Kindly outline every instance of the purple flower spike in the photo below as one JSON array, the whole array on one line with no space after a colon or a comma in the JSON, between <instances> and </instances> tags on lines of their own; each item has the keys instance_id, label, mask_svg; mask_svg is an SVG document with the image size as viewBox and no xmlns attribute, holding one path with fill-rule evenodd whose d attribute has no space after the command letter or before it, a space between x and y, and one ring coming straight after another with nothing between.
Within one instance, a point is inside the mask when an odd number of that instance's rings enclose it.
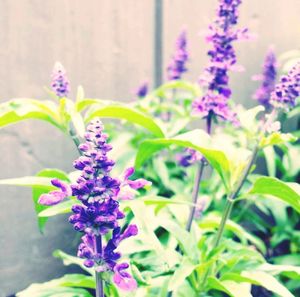
<instances>
[{"instance_id":1,"label":"purple flower spike","mask_svg":"<svg viewBox=\"0 0 300 297\"><path fill-rule=\"evenodd\" d=\"M277 73L277 62L275 54L273 49L271 48L270 48L266 55L263 67L263 71L262 75L258 76L255 77L256 80L260 80L262 82L260 87L258 88L253 97L261 104L267 108L270 108L271 105L270 102L271 93L274 92Z\"/></svg>"},{"instance_id":2,"label":"purple flower spike","mask_svg":"<svg viewBox=\"0 0 300 297\"><path fill-rule=\"evenodd\" d=\"M212 44L213 48L207 52L210 58L210 62L203 75L200 79L200 84L207 88L206 94L202 97L196 99L193 103L193 113L202 117L215 116L227 121L236 122L236 117L234 112L230 110L228 103L231 95L231 91L229 87L229 79L228 70L234 70L236 71L242 68L235 66L236 62L236 55L232 42L247 38L248 29L236 29L234 28L237 23L238 17L238 7L241 3L241 0L219 0L219 6L217 12L217 16L213 24L209 25L209 33L206 39L208 43Z\"/></svg>"},{"instance_id":3,"label":"purple flower spike","mask_svg":"<svg viewBox=\"0 0 300 297\"><path fill-rule=\"evenodd\" d=\"M300 61L287 73L289 74L282 76L280 82L275 86L275 90L272 93L270 102L273 107L278 108L288 109L295 106L297 97L300 97Z\"/></svg>"},{"instance_id":4,"label":"purple flower spike","mask_svg":"<svg viewBox=\"0 0 300 297\"><path fill-rule=\"evenodd\" d=\"M125 291L132 291L136 289L137 287L137 283L133 277L127 272L124 270L128 269L129 265L126 263L122 263L117 265L116 265L114 269L115 275L114 273L113 279L114 283L121 289Z\"/></svg>"},{"instance_id":5,"label":"purple flower spike","mask_svg":"<svg viewBox=\"0 0 300 297\"><path fill-rule=\"evenodd\" d=\"M187 31L183 30L178 37L177 41L176 42L176 51L167 69L168 75L168 80L176 80L181 79L183 73L187 71L186 64L187 60L188 62L187 41L186 32Z\"/></svg>"},{"instance_id":6,"label":"purple flower spike","mask_svg":"<svg viewBox=\"0 0 300 297\"><path fill-rule=\"evenodd\" d=\"M58 62L56 62L53 70L52 77L52 81L51 85L52 89L59 98L66 97L67 97L70 91L70 84L68 79L66 75L66 72L63 66Z\"/></svg>"}]
</instances>

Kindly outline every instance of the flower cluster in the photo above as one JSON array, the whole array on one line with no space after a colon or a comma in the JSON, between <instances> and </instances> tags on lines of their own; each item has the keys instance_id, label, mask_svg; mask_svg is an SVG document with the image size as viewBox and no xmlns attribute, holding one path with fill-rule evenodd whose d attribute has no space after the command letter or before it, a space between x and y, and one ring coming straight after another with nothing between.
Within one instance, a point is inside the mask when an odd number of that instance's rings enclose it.
<instances>
[{"instance_id":1,"label":"flower cluster","mask_svg":"<svg viewBox=\"0 0 300 297\"><path fill-rule=\"evenodd\" d=\"M270 103L276 108L283 108L287 109L290 107L294 107L296 103L296 99L300 96L300 62L299 62L290 70L288 74L283 76L278 84L276 84L275 89L272 93Z\"/></svg>"},{"instance_id":2,"label":"flower cluster","mask_svg":"<svg viewBox=\"0 0 300 297\"><path fill-rule=\"evenodd\" d=\"M270 103L270 99L271 95L275 88L276 79L277 75L277 62L275 54L272 48L270 48L265 58L262 75L256 76L255 76L254 80L259 80L262 82L260 87L257 90L254 95L254 98L261 104L267 108L271 107Z\"/></svg>"},{"instance_id":3,"label":"flower cluster","mask_svg":"<svg viewBox=\"0 0 300 297\"><path fill-rule=\"evenodd\" d=\"M85 135L86 142L80 145L79 148L82 154L74 163L74 167L82 172L76 182L70 186L62 182L56 180L52 181L53 185L59 187L60 191L53 191L40 197L39 203L46 205L52 205L58 203L68 196L76 196L81 203L72 207L73 215L68 219L76 231L83 232L82 242L79 246L78 251L78 256L85 259L84 265L88 267L95 267L97 272L105 272L110 271L114 273L113 280L119 287L125 290L131 290L136 288L136 282L126 270L129 267L127 263L117 263L121 256L116 250L121 241L138 233L137 225L129 225L126 229L122 231L119 222L125 215L119 208L119 199L133 199L136 190L150 184L145 179L129 180L129 178L134 173L134 169L130 168L126 170L121 180L110 177L110 172L114 165L114 161L108 158L107 154L112 148L107 142L108 135L103 132L103 125L98 119L88 125ZM102 243L103 235L108 235L111 230L111 236L106 245Z\"/></svg>"},{"instance_id":4,"label":"flower cluster","mask_svg":"<svg viewBox=\"0 0 300 297\"><path fill-rule=\"evenodd\" d=\"M231 95L231 91L228 83L229 81L228 70L238 70L239 68L235 66L236 62L236 54L232 44L233 42L247 37L247 29L236 29L233 27L237 24L238 16L238 7L241 3L241 0L219 0L219 6L217 12L217 17L212 25L209 26L209 33L206 39L207 42L212 44L213 48L207 52L210 58L210 62L203 75L200 79L200 83L207 88L206 94L202 97L196 99L193 103L193 112L203 117L213 116L211 115L217 116L224 120L232 121L236 121L235 114L228 106L228 101Z\"/></svg>"},{"instance_id":5,"label":"flower cluster","mask_svg":"<svg viewBox=\"0 0 300 297\"><path fill-rule=\"evenodd\" d=\"M141 84L137 89L135 93L138 98L142 98L146 96L148 93L149 85L148 87L148 82L145 82Z\"/></svg>"},{"instance_id":6,"label":"flower cluster","mask_svg":"<svg viewBox=\"0 0 300 297\"><path fill-rule=\"evenodd\" d=\"M186 64L186 63L188 59L187 44L186 31L182 31L178 37L176 43L176 50L175 54L172 58L171 62L169 65L167 69L168 75L168 80L176 80L181 79L182 74L187 71Z\"/></svg>"},{"instance_id":7,"label":"flower cluster","mask_svg":"<svg viewBox=\"0 0 300 297\"><path fill-rule=\"evenodd\" d=\"M59 98L66 97L67 97L70 91L70 84L68 79L66 75L66 72L63 66L58 62L56 62L52 74L52 81L51 85L52 89Z\"/></svg>"}]
</instances>

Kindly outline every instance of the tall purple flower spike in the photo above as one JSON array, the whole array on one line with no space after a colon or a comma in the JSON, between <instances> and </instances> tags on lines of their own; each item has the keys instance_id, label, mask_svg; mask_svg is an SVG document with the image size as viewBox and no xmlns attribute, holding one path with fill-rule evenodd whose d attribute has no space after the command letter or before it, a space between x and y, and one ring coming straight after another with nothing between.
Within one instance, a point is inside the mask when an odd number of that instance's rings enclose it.
<instances>
[{"instance_id":1,"label":"tall purple flower spike","mask_svg":"<svg viewBox=\"0 0 300 297\"><path fill-rule=\"evenodd\" d=\"M277 60L273 48L270 48L266 55L264 62L262 74L253 78L256 80L260 80L262 85L258 88L253 97L262 105L267 109L271 107L270 101L271 93L274 91L275 87L276 80L277 74Z\"/></svg>"},{"instance_id":2,"label":"tall purple flower spike","mask_svg":"<svg viewBox=\"0 0 300 297\"><path fill-rule=\"evenodd\" d=\"M187 31L183 30L178 37L176 43L176 50L169 65L167 69L168 76L168 80L176 80L181 79L183 73L187 71L186 64L188 60L189 56L187 50L187 41L186 32Z\"/></svg>"},{"instance_id":3,"label":"tall purple flower spike","mask_svg":"<svg viewBox=\"0 0 300 297\"><path fill-rule=\"evenodd\" d=\"M108 158L107 154L112 148L107 142L108 135L103 132L103 126L100 120L95 120L88 125L85 137L86 142L80 145L79 148L83 154L74 163L74 167L82 172L76 183L70 186L57 182L57 180L53 181L54 185L59 187L62 191L52 191L39 200L42 205L46 201L47 205L55 204L70 194L77 197L79 204L72 207L73 215L68 219L76 231L83 232L82 242L79 246L78 251L78 256L85 259L84 264L87 267L95 267L96 272L111 272L114 274L113 279L118 287L125 290L133 290L138 286L134 278L125 270L130 266L126 263L119 263L118 261L121 257L120 251L116 251L121 241L132 236L137 235L138 231L137 226L132 224L122 231L119 222L125 215L119 208L119 199L132 199L133 196L131 192L128 198L128 187L134 191L150 184L151 183L143 179L132 180L128 179L134 174L134 168L128 168L120 180L110 176L110 172L114 165L114 161ZM102 239L102 235L112 234L106 245L102 245L100 251L98 241Z\"/></svg>"},{"instance_id":4,"label":"tall purple flower spike","mask_svg":"<svg viewBox=\"0 0 300 297\"><path fill-rule=\"evenodd\" d=\"M236 66L236 55L232 42L247 38L248 29L236 29L234 28L237 23L238 17L238 7L241 3L241 0L219 0L219 6L217 12L217 16L213 24L209 25L209 33L206 39L208 43L212 44L213 48L207 52L210 58L210 62L203 75L200 79L200 84L207 88L206 94L202 97L196 99L193 103L193 113L202 117L215 116L227 121L236 122L236 118L235 114L228 105L228 101L231 95L231 90L229 86L229 78L228 71L233 70L237 71L241 68Z\"/></svg>"},{"instance_id":5,"label":"tall purple flower spike","mask_svg":"<svg viewBox=\"0 0 300 297\"><path fill-rule=\"evenodd\" d=\"M52 73L52 81L51 85L52 89L59 98L66 97L67 97L70 91L70 84L68 79L66 75L66 72L62 64L58 62L56 62Z\"/></svg>"},{"instance_id":6,"label":"tall purple flower spike","mask_svg":"<svg viewBox=\"0 0 300 297\"><path fill-rule=\"evenodd\" d=\"M296 100L300 95L300 61L287 73L289 74L282 76L280 82L276 84L275 89L272 93L270 102L273 107L278 108L288 109L295 106Z\"/></svg>"}]
</instances>

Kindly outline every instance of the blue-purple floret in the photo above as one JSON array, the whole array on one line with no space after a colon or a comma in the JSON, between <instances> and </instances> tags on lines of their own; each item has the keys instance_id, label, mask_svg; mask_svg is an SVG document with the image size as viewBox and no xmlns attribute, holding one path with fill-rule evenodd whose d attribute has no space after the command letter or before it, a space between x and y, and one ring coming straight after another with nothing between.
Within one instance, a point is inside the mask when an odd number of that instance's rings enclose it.
<instances>
[{"instance_id":1,"label":"blue-purple floret","mask_svg":"<svg viewBox=\"0 0 300 297\"><path fill-rule=\"evenodd\" d=\"M145 97L148 93L148 91L149 87L148 82L143 82L137 89L135 93L137 97L141 98Z\"/></svg>"},{"instance_id":2,"label":"blue-purple floret","mask_svg":"<svg viewBox=\"0 0 300 297\"><path fill-rule=\"evenodd\" d=\"M270 100L271 98L271 93L274 91L276 82L277 72L277 61L276 56L272 48L270 48L265 58L262 75L256 77L256 80L260 80L261 81L261 85L257 90L254 95L254 98L262 105L266 108L269 109L271 106Z\"/></svg>"},{"instance_id":3,"label":"blue-purple floret","mask_svg":"<svg viewBox=\"0 0 300 297\"><path fill-rule=\"evenodd\" d=\"M233 42L246 38L247 33L247 29L236 29L234 28L237 23L238 17L238 7L241 3L241 0L219 0L219 6L217 12L217 16L213 24L209 25L209 33L206 39L208 43L212 44L212 49L208 51L208 55L210 58L210 62L203 75L200 79L201 85L207 88L205 95L196 99L193 103L193 112L205 118L209 116L216 116L224 120L235 122L236 118L235 114L230 108L228 104L231 94L231 90L229 86L229 79L228 70L238 70L238 67L235 66L236 62L236 54L233 46Z\"/></svg>"},{"instance_id":4,"label":"blue-purple floret","mask_svg":"<svg viewBox=\"0 0 300 297\"><path fill-rule=\"evenodd\" d=\"M280 108L287 109L294 107L296 103L296 99L300 96L300 61L287 73L289 74L282 76L280 82L276 85L274 90L271 95L271 99L270 103L276 108Z\"/></svg>"},{"instance_id":5,"label":"blue-purple floret","mask_svg":"<svg viewBox=\"0 0 300 297\"><path fill-rule=\"evenodd\" d=\"M187 63L189 57L187 49L187 41L186 32L185 30L181 32L176 41L176 50L169 65L167 69L168 76L168 80L178 80L182 78L183 73L187 71L186 63Z\"/></svg>"},{"instance_id":6,"label":"blue-purple floret","mask_svg":"<svg viewBox=\"0 0 300 297\"><path fill-rule=\"evenodd\" d=\"M54 67L52 74L52 81L51 85L52 89L56 95L60 98L65 97L67 97L70 91L70 84L68 79L66 75L66 72L63 66L58 62L57 62Z\"/></svg>"}]
</instances>

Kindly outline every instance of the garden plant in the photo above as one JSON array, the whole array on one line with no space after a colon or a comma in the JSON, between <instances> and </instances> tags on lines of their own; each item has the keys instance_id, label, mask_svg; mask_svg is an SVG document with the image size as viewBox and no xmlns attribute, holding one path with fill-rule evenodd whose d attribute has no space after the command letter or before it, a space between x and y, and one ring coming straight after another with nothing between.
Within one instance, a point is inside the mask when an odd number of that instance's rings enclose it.
<instances>
[{"instance_id":1,"label":"garden plant","mask_svg":"<svg viewBox=\"0 0 300 297\"><path fill-rule=\"evenodd\" d=\"M178 36L175 52L167 69L167 82L153 90L146 82L138 88L135 99L128 103L86 97L83 88L79 85L75 99L68 98L70 86L66 71L60 63L55 63L49 100L25 99L13 99L0 105L0 128L31 119L46 121L62 132L74 142L74 148L78 153L73 172L47 168L32 176L1 180L0 184L32 187L34 205L41 233L52 216L69 213L69 221L75 230L69 241L78 239L78 255L69 255L60 250L54 251L54 256L60 258L65 265L78 265L83 273L68 274L44 283L34 283L16 295L20 297L73 296L116 297L120 296L229 297L300 296L300 219L299 154L298 131L289 131L289 118L296 118L299 112L300 80L300 54L297 50L285 53L278 59L272 46L267 51L261 74L253 77L261 83L251 99L258 104L249 110L233 102L234 92L229 85L230 71L242 71L242 66L238 65L234 45L238 41L252 42L249 30L237 28L241 0L219 0L215 19L209 27L206 40L210 48L208 52L209 62L203 73L195 83L182 79L191 62L187 33L184 29Z\"/></svg>"}]
</instances>

